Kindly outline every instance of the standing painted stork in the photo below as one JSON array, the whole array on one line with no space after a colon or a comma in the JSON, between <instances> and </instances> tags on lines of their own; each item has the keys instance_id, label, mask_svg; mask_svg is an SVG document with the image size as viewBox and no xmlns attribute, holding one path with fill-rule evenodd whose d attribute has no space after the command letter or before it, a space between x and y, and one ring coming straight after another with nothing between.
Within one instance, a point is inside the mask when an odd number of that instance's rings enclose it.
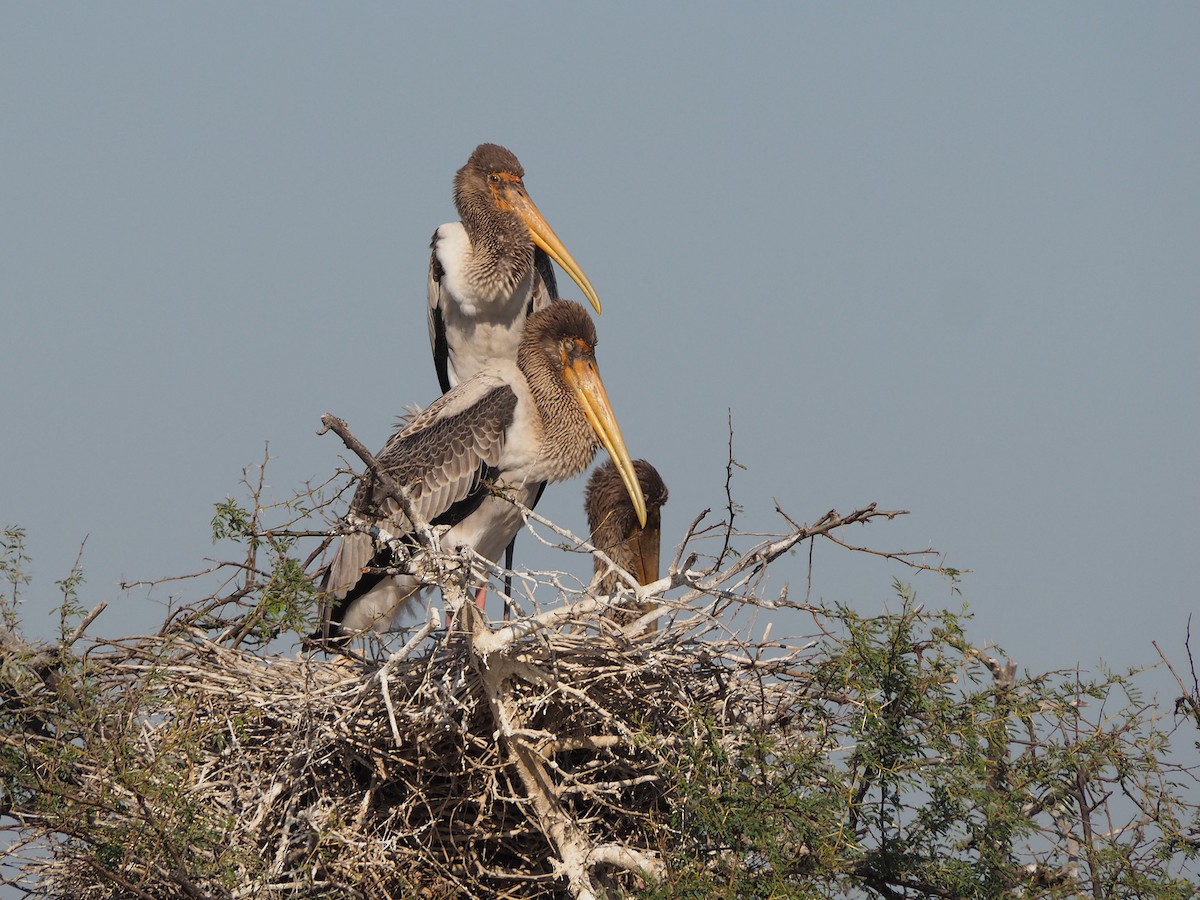
<instances>
[{"instance_id":1,"label":"standing painted stork","mask_svg":"<svg viewBox=\"0 0 1200 900\"><path fill-rule=\"evenodd\" d=\"M584 470L602 444L615 464L639 521L646 521L646 504L596 365L594 325L582 305L561 300L529 316L515 361L497 360L438 399L395 432L378 456L380 467L408 490L419 513L434 525L449 526L440 543L448 551L466 545L495 562L523 524L521 513L507 496L529 503L538 484L563 480ZM390 632L417 618L412 601L423 585L411 575L377 571L395 564L392 552L362 531L343 535L322 585L330 599L323 630L328 637L369 630ZM413 528L396 503L368 472L355 493L346 521L362 528L377 526L394 537L410 536Z\"/></svg>"},{"instance_id":2,"label":"standing painted stork","mask_svg":"<svg viewBox=\"0 0 1200 900\"><path fill-rule=\"evenodd\" d=\"M454 179L454 199L461 221L441 225L434 233L428 283L429 332L438 378L444 393L496 360L515 360L526 316L558 297L551 259L558 263L579 286L598 314L602 306L589 280L535 206L523 185L524 170L514 154L499 145L487 143L479 145Z\"/></svg>"},{"instance_id":3,"label":"standing painted stork","mask_svg":"<svg viewBox=\"0 0 1200 900\"><path fill-rule=\"evenodd\" d=\"M428 282L428 327L438 381L444 393L497 360L514 360L528 314L559 298L551 258L578 284L598 314L601 310L600 300L588 279L529 197L523 182L524 170L514 153L500 145L481 143L454 177L454 199L461 221L443 224L433 234ZM535 506L543 488L531 492L526 505ZM512 568L513 546L506 547L506 568Z\"/></svg>"},{"instance_id":4,"label":"standing painted stork","mask_svg":"<svg viewBox=\"0 0 1200 900\"><path fill-rule=\"evenodd\" d=\"M661 525L661 509L667 502L668 490L657 470L647 461L639 459L632 463L645 503L645 516L641 516L630 502L622 484L622 476L610 462L596 468L589 479L585 494L585 507L593 546L607 555L612 561L645 585L658 580ZM620 589L623 583L619 573L597 557L595 563L598 591L610 595ZM642 607L626 607L609 611L608 616L621 625L627 624L646 612Z\"/></svg>"}]
</instances>

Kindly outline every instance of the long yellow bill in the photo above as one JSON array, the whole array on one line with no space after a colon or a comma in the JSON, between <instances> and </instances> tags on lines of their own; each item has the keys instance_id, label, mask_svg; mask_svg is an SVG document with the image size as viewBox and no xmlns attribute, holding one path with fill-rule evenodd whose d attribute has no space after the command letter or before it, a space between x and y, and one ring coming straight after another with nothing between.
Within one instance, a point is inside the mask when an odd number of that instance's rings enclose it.
<instances>
[{"instance_id":1,"label":"long yellow bill","mask_svg":"<svg viewBox=\"0 0 1200 900\"><path fill-rule=\"evenodd\" d=\"M505 199L509 205L526 224L536 245L549 255L579 286L597 313L601 314L601 305L597 294L587 277L524 190L515 186L510 186L505 193Z\"/></svg>"},{"instance_id":2,"label":"long yellow bill","mask_svg":"<svg viewBox=\"0 0 1200 900\"><path fill-rule=\"evenodd\" d=\"M637 477L594 360L590 358L579 358L563 368L564 378L569 389L574 393L590 424L613 461L627 490L640 524L645 526L647 518L646 503Z\"/></svg>"},{"instance_id":3,"label":"long yellow bill","mask_svg":"<svg viewBox=\"0 0 1200 900\"><path fill-rule=\"evenodd\" d=\"M644 525L642 529L632 534L627 538L636 548L634 555L635 574L641 584L646 585L658 580L659 575L660 529L657 521Z\"/></svg>"}]
</instances>

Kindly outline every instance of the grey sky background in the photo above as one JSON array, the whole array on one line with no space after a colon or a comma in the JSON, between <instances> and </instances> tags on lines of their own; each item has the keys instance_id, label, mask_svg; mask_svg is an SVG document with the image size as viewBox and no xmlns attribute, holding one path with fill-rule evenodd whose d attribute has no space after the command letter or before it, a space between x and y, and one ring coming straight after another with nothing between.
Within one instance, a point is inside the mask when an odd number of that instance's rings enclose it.
<instances>
[{"instance_id":1,"label":"grey sky background","mask_svg":"<svg viewBox=\"0 0 1200 900\"><path fill-rule=\"evenodd\" d=\"M781 531L774 500L797 521L874 502L913 514L848 536L882 550L938 548L948 564L970 570L955 597L944 580L818 543L812 594L872 614L895 604L891 578L912 581L927 607L971 605L974 641L995 641L1030 670L1152 663L1155 639L1181 663L1187 617L1197 609L1200 281L1200 6L1193 4L409 4L6 4L0 7L0 368L4 386L0 523L27 527L35 580L23 608L29 636L52 634L57 590L85 537L83 604L111 603L92 630L109 636L155 629L170 591L120 593L118 582L186 573L229 553L209 541L211 511L270 444L272 498L330 474L344 452L336 437L315 435L323 411L342 415L369 447L380 447L403 407L437 395L423 316L429 235L454 216L450 179L479 141L504 143L522 159L531 195L601 293L599 363L632 454L655 462L671 489L663 539L672 547L701 508L722 506L730 409L743 528ZM582 533L582 478L551 488L539 511ZM806 553L778 567L773 584L806 589ZM549 562L585 568L577 556Z\"/></svg>"}]
</instances>

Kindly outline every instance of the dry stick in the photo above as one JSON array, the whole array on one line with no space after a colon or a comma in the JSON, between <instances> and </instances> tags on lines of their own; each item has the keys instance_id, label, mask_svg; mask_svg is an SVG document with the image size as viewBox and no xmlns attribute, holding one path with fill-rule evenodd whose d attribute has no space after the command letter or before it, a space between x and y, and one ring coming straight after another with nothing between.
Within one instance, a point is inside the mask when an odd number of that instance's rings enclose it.
<instances>
[{"instance_id":1,"label":"dry stick","mask_svg":"<svg viewBox=\"0 0 1200 900\"><path fill-rule=\"evenodd\" d=\"M726 468L725 489L728 517L724 534L723 545L714 562L714 570L723 561L730 548L734 528L735 506L733 499L731 486L735 461L733 455L733 439L732 410L727 408L728 432L728 456Z\"/></svg>"},{"instance_id":2,"label":"dry stick","mask_svg":"<svg viewBox=\"0 0 1200 900\"><path fill-rule=\"evenodd\" d=\"M1175 702L1176 712L1182 707L1189 709L1192 717L1200 727L1200 698L1194 693L1189 691L1181 677L1176 671L1157 643L1157 641L1151 641L1154 647L1183 692Z\"/></svg>"},{"instance_id":3,"label":"dry stick","mask_svg":"<svg viewBox=\"0 0 1200 900\"><path fill-rule=\"evenodd\" d=\"M1090 818L1096 806L1089 801L1088 790L1090 780L1087 773L1083 767L1079 767L1076 773L1074 788L1074 794L1080 815L1080 823L1083 836L1083 845L1089 868L1089 879L1094 897L1098 900L1102 900L1104 894L1099 875L1100 870Z\"/></svg>"},{"instance_id":4,"label":"dry stick","mask_svg":"<svg viewBox=\"0 0 1200 900\"><path fill-rule=\"evenodd\" d=\"M410 655L434 630L433 624L428 618L420 630L399 650L392 654L386 662L377 671L373 677L378 679L382 696L384 701L392 734L397 746L403 744L397 721L394 704L391 697L389 682L389 670L396 666Z\"/></svg>"},{"instance_id":5,"label":"dry stick","mask_svg":"<svg viewBox=\"0 0 1200 900\"><path fill-rule=\"evenodd\" d=\"M243 482L249 489L254 502L254 507L251 519L252 527L256 533L259 529L260 514L262 510L261 501L262 492L265 486L265 468L269 458L269 442L264 442L264 453L263 460L259 467L257 487L252 486L249 481L247 470L243 469ZM247 568L245 576L245 587L251 588L253 584L253 575L257 570L259 541L253 540L248 543ZM235 647L249 632L252 622L248 622L235 639Z\"/></svg>"},{"instance_id":6,"label":"dry stick","mask_svg":"<svg viewBox=\"0 0 1200 900\"><path fill-rule=\"evenodd\" d=\"M412 525L418 539L422 546L428 549L436 549L437 543L428 523L418 511L408 491L382 468L375 456L351 433L345 421L326 412L321 418L324 427L317 432L318 436L332 430L342 439L347 448L358 456L378 480L381 487L397 501L402 511Z\"/></svg>"},{"instance_id":7,"label":"dry stick","mask_svg":"<svg viewBox=\"0 0 1200 900\"><path fill-rule=\"evenodd\" d=\"M788 520L796 530L791 534L777 540L764 541L739 558L737 562L725 570L701 581L699 586L706 590L714 588L751 569L758 570L766 566L804 540L817 535L826 535L831 531L849 524L862 523L881 517L889 519L908 514L908 510L877 510L874 502L844 517L840 516L836 510L830 510L812 526L800 526Z\"/></svg>"},{"instance_id":8,"label":"dry stick","mask_svg":"<svg viewBox=\"0 0 1200 900\"><path fill-rule=\"evenodd\" d=\"M239 562L218 562L209 568L185 575L175 576L168 576L156 579L137 580L132 582L122 581L118 584L121 590L128 590L141 587L153 587L172 582L189 580L219 571L224 568L235 567L240 569L245 567L245 563Z\"/></svg>"},{"instance_id":9,"label":"dry stick","mask_svg":"<svg viewBox=\"0 0 1200 900\"><path fill-rule=\"evenodd\" d=\"M694 518L677 550L676 555L671 565L671 569L691 569L695 564L698 554L692 553L687 557L687 561L683 563L683 553L693 539L698 536L697 529L701 521L711 513L711 508L705 508Z\"/></svg>"},{"instance_id":10,"label":"dry stick","mask_svg":"<svg viewBox=\"0 0 1200 900\"><path fill-rule=\"evenodd\" d=\"M972 646L966 646L965 654L973 657L980 661L990 672L998 688L1002 690L1010 690L1015 683L1015 677L1018 667L1016 662L1011 660L1004 663L997 659Z\"/></svg>"},{"instance_id":11,"label":"dry stick","mask_svg":"<svg viewBox=\"0 0 1200 900\"><path fill-rule=\"evenodd\" d=\"M80 623L69 639L60 645L61 649L64 651L78 641L90 625L103 611L107 605L107 601L100 601L87 615Z\"/></svg>"},{"instance_id":12,"label":"dry stick","mask_svg":"<svg viewBox=\"0 0 1200 900\"><path fill-rule=\"evenodd\" d=\"M947 574L951 572L946 567L930 565L910 560L909 557L925 555L938 555L938 551L931 548L914 551L879 551L863 546L854 545L827 534L826 538L846 549L878 556L887 559L898 561L912 568L924 571L929 571L941 574ZM972 570L960 570L954 569L954 573L970 574Z\"/></svg>"}]
</instances>

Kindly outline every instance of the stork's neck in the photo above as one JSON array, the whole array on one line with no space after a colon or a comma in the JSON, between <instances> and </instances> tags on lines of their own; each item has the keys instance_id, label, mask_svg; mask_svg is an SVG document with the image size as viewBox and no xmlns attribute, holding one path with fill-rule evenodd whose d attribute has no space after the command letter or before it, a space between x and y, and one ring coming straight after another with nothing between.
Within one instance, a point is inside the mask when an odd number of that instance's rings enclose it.
<instances>
[{"instance_id":1,"label":"stork's neck","mask_svg":"<svg viewBox=\"0 0 1200 900\"><path fill-rule=\"evenodd\" d=\"M513 213L496 209L488 203L474 202L461 209L462 222L471 246L466 265L468 277L481 294L491 295L497 299L511 297L522 283L527 282L532 287L534 246L526 225Z\"/></svg>"}]
</instances>

